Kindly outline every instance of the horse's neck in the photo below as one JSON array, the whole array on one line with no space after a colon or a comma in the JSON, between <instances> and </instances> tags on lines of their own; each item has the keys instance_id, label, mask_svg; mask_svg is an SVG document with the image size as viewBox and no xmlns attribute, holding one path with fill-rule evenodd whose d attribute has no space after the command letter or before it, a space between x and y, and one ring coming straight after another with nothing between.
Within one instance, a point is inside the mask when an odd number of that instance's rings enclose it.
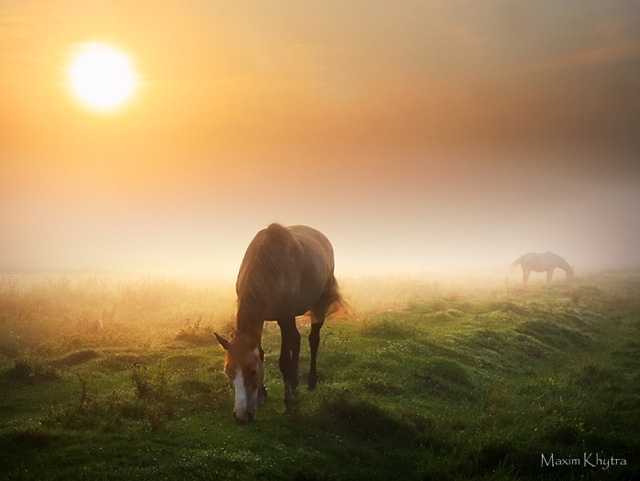
<instances>
[{"instance_id":1,"label":"horse's neck","mask_svg":"<svg viewBox=\"0 0 640 481\"><path fill-rule=\"evenodd\" d=\"M262 313L259 312L253 309L248 308L244 303L239 303L236 322L236 329L238 333L250 337L254 337L259 343L261 339L264 319Z\"/></svg>"},{"instance_id":2,"label":"horse's neck","mask_svg":"<svg viewBox=\"0 0 640 481\"><path fill-rule=\"evenodd\" d=\"M567 273L571 271L572 269L568 262L561 257L557 255L556 262L556 266L562 269Z\"/></svg>"}]
</instances>

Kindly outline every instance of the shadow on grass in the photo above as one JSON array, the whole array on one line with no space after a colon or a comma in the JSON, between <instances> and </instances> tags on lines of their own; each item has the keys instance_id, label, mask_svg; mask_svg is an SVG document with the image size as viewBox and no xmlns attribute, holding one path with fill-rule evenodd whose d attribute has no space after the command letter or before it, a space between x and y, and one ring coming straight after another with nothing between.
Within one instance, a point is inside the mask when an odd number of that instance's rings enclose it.
<instances>
[{"instance_id":1,"label":"shadow on grass","mask_svg":"<svg viewBox=\"0 0 640 481\"><path fill-rule=\"evenodd\" d=\"M73 366L87 362L98 357L99 356L98 352L93 349L83 349L71 353L61 358L50 361L50 365L56 368L60 368Z\"/></svg>"},{"instance_id":2,"label":"shadow on grass","mask_svg":"<svg viewBox=\"0 0 640 481\"><path fill-rule=\"evenodd\" d=\"M328 390L320 396L320 404L319 417L331 417L340 421L340 425L356 436L369 441L391 441L412 443L416 440L418 433L415 427L408 423L394 417L379 407L363 399L347 390Z\"/></svg>"},{"instance_id":3,"label":"shadow on grass","mask_svg":"<svg viewBox=\"0 0 640 481\"><path fill-rule=\"evenodd\" d=\"M51 367L39 362L35 362L24 359L14 360L13 366L6 369L0 374L0 378L5 381L20 384L33 384L44 381L52 381L59 378L58 373Z\"/></svg>"},{"instance_id":4,"label":"shadow on grass","mask_svg":"<svg viewBox=\"0 0 640 481\"><path fill-rule=\"evenodd\" d=\"M60 440L60 436L38 423L32 423L26 426L14 428L3 435L0 439L0 450L6 455L11 452L21 453L27 450L40 450L45 449L53 445L59 444Z\"/></svg>"}]
</instances>

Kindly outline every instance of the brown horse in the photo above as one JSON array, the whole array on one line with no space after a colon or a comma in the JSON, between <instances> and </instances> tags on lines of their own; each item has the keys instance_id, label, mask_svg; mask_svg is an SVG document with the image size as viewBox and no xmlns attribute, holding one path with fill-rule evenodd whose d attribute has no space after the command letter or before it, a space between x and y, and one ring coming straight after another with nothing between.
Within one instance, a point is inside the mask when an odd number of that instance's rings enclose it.
<instances>
[{"instance_id":1,"label":"brown horse","mask_svg":"<svg viewBox=\"0 0 640 481\"><path fill-rule=\"evenodd\" d=\"M225 371L229 377L235 394L235 406L233 414L237 421L246 422L254 418L257 405L263 402L266 391L263 385L263 367L264 353L260 344L264 320L276 320L281 330L281 349L279 364L285 387L285 413L295 408L299 376L298 372L300 343L300 335L297 329L295 317L311 311L311 331L309 337L311 352L311 363L308 384L310 390L314 389L317 381L316 360L321 328L330 309L341 300L334 274L334 258L332 246L326 237L318 231L306 226L284 227L273 223L268 228L258 232L248 247L239 270L236 286L238 299L236 324L232 338L227 340L216 334L216 338L225 351Z\"/></svg>"}]
</instances>

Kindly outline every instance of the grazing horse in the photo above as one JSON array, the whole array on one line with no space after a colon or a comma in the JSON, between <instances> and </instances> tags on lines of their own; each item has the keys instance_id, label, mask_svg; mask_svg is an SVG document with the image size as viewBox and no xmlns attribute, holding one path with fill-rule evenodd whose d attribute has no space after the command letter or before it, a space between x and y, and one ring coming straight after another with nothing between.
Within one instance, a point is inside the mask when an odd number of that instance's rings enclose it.
<instances>
[{"instance_id":1,"label":"grazing horse","mask_svg":"<svg viewBox=\"0 0 640 481\"><path fill-rule=\"evenodd\" d=\"M264 320L276 320L281 329L281 349L279 365L284 380L285 390L284 401L287 414L295 408L299 376L298 371L300 344L300 335L297 329L295 317L311 311L311 331L309 337L311 353L311 363L308 384L310 390L314 389L317 381L316 360L321 328L330 309L341 300L334 274L334 253L329 241L321 232L306 226L285 227L272 223L268 228L261 230L249 244L240 268L236 284L237 300L237 317L233 337L229 341L216 334L217 340L225 351L225 372L229 376L235 395L235 406L233 414L237 421L244 422L253 420L257 404L263 403L266 392L263 383L263 370L264 352L260 346Z\"/></svg>"},{"instance_id":2,"label":"grazing horse","mask_svg":"<svg viewBox=\"0 0 640 481\"><path fill-rule=\"evenodd\" d=\"M531 271L540 272L547 271L547 282L550 282L555 268L560 268L565 271L567 279L574 279L574 269L561 257L551 252L545 253L527 253L521 256L512 263L510 271L513 271L519 263L523 272L523 281L526 286Z\"/></svg>"}]
</instances>

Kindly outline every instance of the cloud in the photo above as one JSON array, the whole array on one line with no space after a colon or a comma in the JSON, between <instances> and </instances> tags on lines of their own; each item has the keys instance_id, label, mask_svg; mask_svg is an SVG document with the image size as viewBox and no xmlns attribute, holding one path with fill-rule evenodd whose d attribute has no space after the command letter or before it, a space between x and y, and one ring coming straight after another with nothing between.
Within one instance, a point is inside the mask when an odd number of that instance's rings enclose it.
<instances>
[{"instance_id":1,"label":"cloud","mask_svg":"<svg viewBox=\"0 0 640 481\"><path fill-rule=\"evenodd\" d=\"M568 54L539 63L533 67L533 71L550 71L598 67L627 62L640 59L640 42L635 41L618 45L608 46L603 46L597 45L584 48L574 51Z\"/></svg>"}]
</instances>

